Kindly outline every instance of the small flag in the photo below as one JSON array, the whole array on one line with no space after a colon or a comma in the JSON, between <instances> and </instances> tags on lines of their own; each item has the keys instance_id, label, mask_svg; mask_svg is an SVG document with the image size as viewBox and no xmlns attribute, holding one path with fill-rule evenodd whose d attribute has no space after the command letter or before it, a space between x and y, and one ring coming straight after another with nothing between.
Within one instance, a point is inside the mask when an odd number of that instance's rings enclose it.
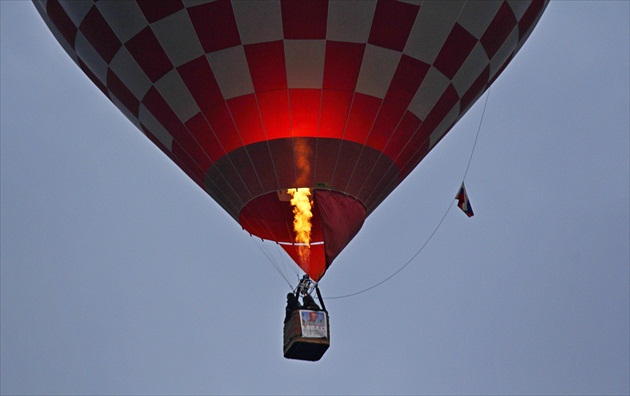
<instances>
[{"instance_id":1,"label":"small flag","mask_svg":"<svg viewBox=\"0 0 630 396\"><path fill-rule=\"evenodd\" d=\"M462 181L462 184L459 190L455 199L459 200L458 201L458 206L468 217L472 217L474 214L473 210L468 198L464 183Z\"/></svg>"}]
</instances>

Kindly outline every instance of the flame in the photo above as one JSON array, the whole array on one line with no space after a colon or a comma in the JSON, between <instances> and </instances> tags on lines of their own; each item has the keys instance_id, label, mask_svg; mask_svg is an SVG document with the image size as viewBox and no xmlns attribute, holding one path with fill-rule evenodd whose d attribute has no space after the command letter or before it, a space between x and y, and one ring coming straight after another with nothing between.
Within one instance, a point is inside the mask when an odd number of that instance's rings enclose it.
<instances>
[{"instance_id":1,"label":"flame","mask_svg":"<svg viewBox=\"0 0 630 396\"><path fill-rule=\"evenodd\" d=\"M312 203L309 197L311 196L311 192L309 188L298 188L294 189L288 189L287 193L292 196L290 202L293 207L294 219L293 223L295 234L296 232L295 240L298 244L299 253L302 264L308 264L310 259L310 250L311 228L312 227L311 220L313 216L311 209L312 209Z\"/></svg>"}]
</instances>

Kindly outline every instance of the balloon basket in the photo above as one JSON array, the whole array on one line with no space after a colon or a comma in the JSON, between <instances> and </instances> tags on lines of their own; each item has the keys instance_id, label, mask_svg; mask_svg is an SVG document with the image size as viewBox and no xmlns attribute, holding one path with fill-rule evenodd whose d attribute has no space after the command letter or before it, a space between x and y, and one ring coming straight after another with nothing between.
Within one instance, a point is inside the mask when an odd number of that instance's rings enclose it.
<instances>
[{"instance_id":1,"label":"balloon basket","mask_svg":"<svg viewBox=\"0 0 630 396\"><path fill-rule=\"evenodd\" d=\"M330 345L329 319L327 311L318 311L301 309L293 312L290 318L284 325L284 357L288 359L304 360L309 361L319 361Z\"/></svg>"}]
</instances>

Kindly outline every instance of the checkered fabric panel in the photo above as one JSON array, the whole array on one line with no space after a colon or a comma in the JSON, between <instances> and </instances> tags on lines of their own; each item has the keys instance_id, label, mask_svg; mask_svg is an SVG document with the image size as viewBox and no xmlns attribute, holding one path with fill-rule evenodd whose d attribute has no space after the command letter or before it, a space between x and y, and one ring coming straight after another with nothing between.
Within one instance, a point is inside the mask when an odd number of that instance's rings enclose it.
<instances>
[{"instance_id":1,"label":"checkered fabric panel","mask_svg":"<svg viewBox=\"0 0 630 396\"><path fill-rule=\"evenodd\" d=\"M318 168L309 183L321 182L360 199L370 213L443 137L500 74L526 40L547 5L547 1L405 1L361 0L336 1L316 0L164 1L142 0L124 2L37 0L34 4L61 45L98 88L139 128L197 183L216 198L217 187L222 191L220 202L235 219L244 205L260 194L294 185L297 177L272 165L281 160L269 145L251 145L275 139L302 137L340 140L335 153L314 153ZM364 166L368 150L347 151L356 144L376 151L395 167L396 178L389 169L382 169L380 158ZM355 164L348 169L325 164L324 157L330 162L349 161ZM247 154L237 162L228 155L242 148ZM261 170L257 157L268 159L270 166ZM208 172L223 158L220 172Z\"/></svg>"}]
</instances>

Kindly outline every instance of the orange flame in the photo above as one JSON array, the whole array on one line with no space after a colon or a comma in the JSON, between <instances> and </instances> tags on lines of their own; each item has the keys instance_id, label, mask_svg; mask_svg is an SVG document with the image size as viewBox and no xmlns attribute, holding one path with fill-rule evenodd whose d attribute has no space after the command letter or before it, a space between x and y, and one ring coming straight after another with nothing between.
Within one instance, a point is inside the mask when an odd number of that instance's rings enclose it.
<instances>
[{"instance_id":1,"label":"orange flame","mask_svg":"<svg viewBox=\"0 0 630 396\"><path fill-rule=\"evenodd\" d=\"M292 196L290 203L293 207L294 219L293 223L295 234L296 232L295 240L298 244L299 253L302 264L305 265L309 263L310 257L310 250L311 228L312 228L311 219L313 217L312 210L312 201L310 200L311 192L309 188L296 188L294 189L288 189L287 193Z\"/></svg>"}]
</instances>

